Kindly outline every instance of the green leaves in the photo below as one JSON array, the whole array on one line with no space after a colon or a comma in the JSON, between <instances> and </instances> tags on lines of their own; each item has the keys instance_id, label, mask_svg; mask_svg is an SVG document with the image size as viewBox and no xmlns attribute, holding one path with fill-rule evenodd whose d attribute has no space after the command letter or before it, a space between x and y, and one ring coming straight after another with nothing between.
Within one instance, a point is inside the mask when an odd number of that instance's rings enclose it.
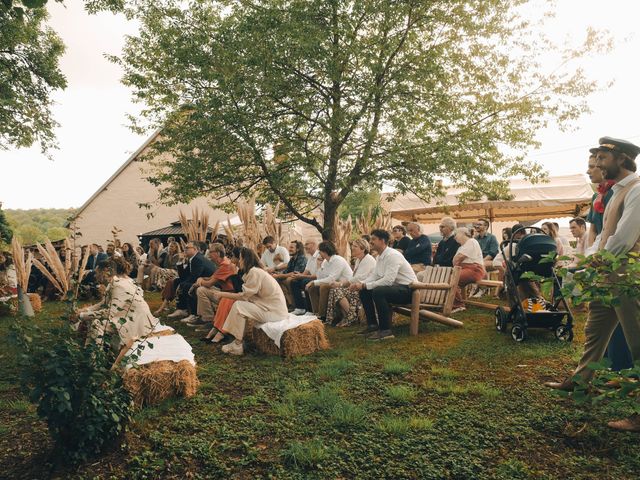
<instances>
[{"instance_id":1,"label":"green leaves","mask_svg":"<svg viewBox=\"0 0 640 480\"><path fill-rule=\"evenodd\" d=\"M119 62L125 70L124 83L133 89L135 98L144 104L142 127L162 128L163 134L150 148L147 178L160 188L163 202L183 202L205 194L223 201L230 210L238 196L256 195L259 202L280 201L291 215L322 228L308 213L320 205L324 212L324 227L331 230L339 205L356 192L391 186L400 192L415 192L427 198L438 191L438 181L444 179L468 190L463 199L485 194L494 199L508 195L504 178L518 174L541 179L541 167L523 161L522 152L535 144L535 132L554 118L566 124L586 108L581 98L595 88L580 77L548 72L537 63L544 42L515 15L516 3L504 0L436 2L404 2L322 1L192 2L187 8L175 0L140 5L134 12L141 22L140 36L130 38Z\"/></svg>"}]
</instances>

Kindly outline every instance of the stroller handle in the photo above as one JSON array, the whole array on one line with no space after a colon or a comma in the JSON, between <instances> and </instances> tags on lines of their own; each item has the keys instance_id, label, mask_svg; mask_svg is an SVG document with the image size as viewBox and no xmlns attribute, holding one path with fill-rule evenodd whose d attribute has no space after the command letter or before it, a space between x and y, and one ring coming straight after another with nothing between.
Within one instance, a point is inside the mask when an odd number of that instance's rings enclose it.
<instances>
[{"instance_id":1,"label":"stroller handle","mask_svg":"<svg viewBox=\"0 0 640 480\"><path fill-rule=\"evenodd\" d=\"M504 250L504 246L508 244L509 246L508 252L514 252L512 247L514 243L518 243L519 239L514 239L515 234L521 232L525 232L525 235L527 230L530 230L529 234L533 232L538 233L545 233L541 228L531 226L529 227L523 227L519 228L512 232L510 239L505 241L501 242L500 247L503 257L506 261L506 256Z\"/></svg>"}]
</instances>

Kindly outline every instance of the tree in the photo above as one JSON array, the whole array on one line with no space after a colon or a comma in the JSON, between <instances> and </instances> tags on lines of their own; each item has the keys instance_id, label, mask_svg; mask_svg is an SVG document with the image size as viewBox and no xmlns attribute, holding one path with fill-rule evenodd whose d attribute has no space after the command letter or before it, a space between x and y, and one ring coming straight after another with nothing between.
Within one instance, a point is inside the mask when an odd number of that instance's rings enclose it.
<instances>
[{"instance_id":1,"label":"tree","mask_svg":"<svg viewBox=\"0 0 640 480\"><path fill-rule=\"evenodd\" d=\"M195 1L186 6L177 0L141 3L127 12L141 20L141 35L129 39L119 63L125 68L124 83L133 88L135 99L145 104L142 127L162 128L162 135L150 148L148 179L160 188L162 202L173 203L204 195L224 199L229 207L241 196L255 194L260 202L280 201L293 216L310 224L330 238L339 207L352 193L392 187L399 193L414 192L425 199L441 191L438 180L445 179L469 190L469 195L507 195L507 177L519 174L540 178L540 166L523 161L523 151L535 144L535 133L553 120L566 126L586 109L582 98L595 88L579 73L560 68L551 73L541 66L538 55L550 47L518 13L525 0L401 0L394 2L363 0L277 0ZM566 55L566 62L596 46L595 32L590 32L584 45ZM311 214L319 207L324 215L319 221Z\"/></svg>"},{"instance_id":2,"label":"tree","mask_svg":"<svg viewBox=\"0 0 640 480\"><path fill-rule=\"evenodd\" d=\"M0 244L10 244L11 240L13 236L13 232L11 227L4 213L1 208L3 206L0 202Z\"/></svg>"},{"instance_id":3,"label":"tree","mask_svg":"<svg viewBox=\"0 0 640 480\"><path fill-rule=\"evenodd\" d=\"M1 0L0 5L0 99L0 149L7 149L11 147L28 147L37 142L44 154L55 145L54 129L57 125L51 114L51 94L54 90L66 88L66 80L59 68L59 60L64 51L64 46L60 38L45 24L47 13L44 7L46 0L25 0L21 2L10 0Z\"/></svg>"}]
</instances>

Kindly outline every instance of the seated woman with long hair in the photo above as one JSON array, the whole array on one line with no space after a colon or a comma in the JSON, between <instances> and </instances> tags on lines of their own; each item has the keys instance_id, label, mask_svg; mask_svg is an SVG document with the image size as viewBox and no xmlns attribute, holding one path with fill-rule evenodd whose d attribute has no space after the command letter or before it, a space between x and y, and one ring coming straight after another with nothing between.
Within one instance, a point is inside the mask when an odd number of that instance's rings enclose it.
<instances>
[{"instance_id":1,"label":"seated woman with long hair","mask_svg":"<svg viewBox=\"0 0 640 480\"><path fill-rule=\"evenodd\" d=\"M328 296L328 300L326 318L327 323L333 324L340 319L336 326L341 327L350 325L358 320L358 309L361 304L359 294L359 292L349 290L349 285L353 282L363 282L375 268L376 264L376 260L370 254L370 244L364 239L360 238L353 241L351 245L351 250L352 256L355 260L353 274L350 279L340 282L334 282Z\"/></svg>"},{"instance_id":2,"label":"seated woman with long hair","mask_svg":"<svg viewBox=\"0 0 640 480\"><path fill-rule=\"evenodd\" d=\"M160 321L151 314L149 307L143 297L143 290L129 277L130 265L120 256L115 256L99 266L99 279L108 283L103 301L80 312L80 319L89 322L87 340L102 343L107 339L111 340L108 344L120 353L116 362L135 353L138 357L136 363L141 364L162 360L170 360L175 362L186 360L195 365L194 357L189 344L170 327L162 325ZM139 347L149 341L153 344L153 349L139 349ZM144 351L141 356L136 350Z\"/></svg>"},{"instance_id":3,"label":"seated woman with long hair","mask_svg":"<svg viewBox=\"0 0 640 480\"><path fill-rule=\"evenodd\" d=\"M267 272L261 268L259 259L253 250L245 247L240 249L239 268L244 272L243 279L242 292L238 293L222 292L216 292L215 296L219 299L229 298L236 301L231 308L222 329L234 336L234 341L222 347L223 352L235 355L242 355L244 352L242 340L248 319L258 323L273 322L283 320L289 316L284 295L277 281Z\"/></svg>"}]
</instances>

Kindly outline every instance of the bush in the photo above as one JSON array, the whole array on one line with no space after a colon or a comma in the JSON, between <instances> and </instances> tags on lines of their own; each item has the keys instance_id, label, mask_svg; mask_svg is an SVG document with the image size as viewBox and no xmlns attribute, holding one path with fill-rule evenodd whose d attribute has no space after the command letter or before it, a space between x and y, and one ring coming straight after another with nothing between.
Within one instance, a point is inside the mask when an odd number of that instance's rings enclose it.
<instances>
[{"instance_id":1,"label":"bush","mask_svg":"<svg viewBox=\"0 0 640 480\"><path fill-rule=\"evenodd\" d=\"M55 446L57 457L66 462L76 463L87 459L114 444L124 432L132 413L130 396L123 386L121 376L110 368L115 358L106 345L98 345L93 341L85 347L69 324L47 330L17 325L14 329L14 336L21 350L20 361L22 386L28 393L30 401L37 404L37 414L46 422Z\"/></svg>"}]
</instances>

